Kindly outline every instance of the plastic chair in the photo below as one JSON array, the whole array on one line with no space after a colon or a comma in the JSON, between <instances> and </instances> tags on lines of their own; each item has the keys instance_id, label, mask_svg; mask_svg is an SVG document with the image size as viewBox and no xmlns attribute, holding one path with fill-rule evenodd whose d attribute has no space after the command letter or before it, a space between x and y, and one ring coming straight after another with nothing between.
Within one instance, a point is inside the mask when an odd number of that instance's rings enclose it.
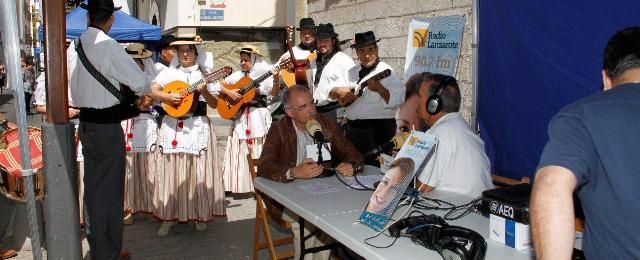
<instances>
[{"instance_id":1,"label":"plastic chair","mask_svg":"<svg viewBox=\"0 0 640 260\"><path fill-rule=\"evenodd\" d=\"M293 258L294 254L294 250L277 252L275 247L291 244L293 247L293 235L289 235L285 237L273 240L269 224L270 215L268 213L262 198L263 194L257 190L255 191L256 207L256 214L254 232L254 240L253 259L257 260L258 258L259 251L263 249L268 249L270 257L272 260ZM257 179L257 164L259 160L252 158L251 154L247 154L247 159L252 180ZM283 228L290 230L291 226L286 222L282 220L270 219ZM261 232L266 241L261 241L260 237Z\"/></svg>"}]
</instances>

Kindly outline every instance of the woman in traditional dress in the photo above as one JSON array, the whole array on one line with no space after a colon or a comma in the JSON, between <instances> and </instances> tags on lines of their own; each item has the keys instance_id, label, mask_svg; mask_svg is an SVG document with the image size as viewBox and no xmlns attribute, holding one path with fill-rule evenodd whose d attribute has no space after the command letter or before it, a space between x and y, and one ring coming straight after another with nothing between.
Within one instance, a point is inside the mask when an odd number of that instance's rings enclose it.
<instances>
[{"instance_id":1,"label":"woman in traditional dress","mask_svg":"<svg viewBox=\"0 0 640 260\"><path fill-rule=\"evenodd\" d=\"M260 82L255 96L260 96L258 101L247 105L240 110L238 118L234 120L231 129L231 133L228 139L226 147L223 169L225 185L225 190L234 193L242 193L253 192L253 187L246 157L249 153L254 158L259 158L261 153L264 140L272 121L270 112L263 101L267 96L275 96L280 88L278 70L265 62L257 47L250 45L244 45L239 52L241 70L235 72L225 79L220 89L222 93L235 100L241 98L236 89L230 90L223 85L232 85L242 78L247 76L254 80L270 72L274 74Z\"/></svg>"},{"instance_id":2,"label":"woman in traditional dress","mask_svg":"<svg viewBox=\"0 0 640 260\"><path fill-rule=\"evenodd\" d=\"M150 213L153 209L153 196L157 157L156 147L157 139L157 124L154 116L151 112L151 107L152 99L147 96L142 97L138 108L142 111L139 116L125 120L121 122L125 138L126 162L124 205L125 216L124 224L133 224L133 213L141 212ZM126 48L126 52L131 56L148 78L152 79L156 75L153 61L150 58L152 52L145 49L143 44L139 43L131 43Z\"/></svg>"},{"instance_id":3,"label":"woman in traditional dress","mask_svg":"<svg viewBox=\"0 0 640 260\"><path fill-rule=\"evenodd\" d=\"M216 135L207 114L207 106L216 108L216 101L211 92L212 84L200 83L194 94L194 103L189 113L179 118L167 115L163 118L159 133L158 145L162 156L158 161L154 197L155 206L154 215L163 221L158 231L158 235L163 236L167 235L172 225L177 221L181 222L194 221L197 230L204 231L207 227L206 222L211 221L216 216L225 217L223 180L219 165L216 147ZM198 48L201 42L197 36L196 39L174 41L171 45L176 46L176 58L178 63L160 72L151 85L152 91L161 97L161 102L175 105L179 105L182 99L181 95L176 93L165 93L161 90L175 80L179 80L190 85L200 81L203 76L204 65L197 56L208 57L202 49Z\"/></svg>"}]
</instances>

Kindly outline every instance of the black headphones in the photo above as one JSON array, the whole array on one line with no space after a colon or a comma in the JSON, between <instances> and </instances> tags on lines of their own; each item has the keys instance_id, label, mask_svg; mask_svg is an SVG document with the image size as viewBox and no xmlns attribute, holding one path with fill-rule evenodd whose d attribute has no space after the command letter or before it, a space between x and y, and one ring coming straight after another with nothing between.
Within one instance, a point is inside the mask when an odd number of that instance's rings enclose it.
<instances>
[{"instance_id":1,"label":"black headphones","mask_svg":"<svg viewBox=\"0 0 640 260\"><path fill-rule=\"evenodd\" d=\"M410 237L413 242L421 245L429 249L437 251L444 259L476 260L480 260L484 259L487 247L486 242L482 236L473 230L457 226L449 226L444 219L436 215L424 215L408 217L398 221L388 228L390 235L394 237L405 236Z\"/></svg>"},{"instance_id":2,"label":"black headphones","mask_svg":"<svg viewBox=\"0 0 640 260\"><path fill-rule=\"evenodd\" d=\"M426 109L428 113L432 115L436 114L441 111L442 107L442 103L443 103L441 98L442 94L452 79L455 83L455 78L454 78L450 76L442 75L444 76L438 85L437 84L436 90L428 99L426 105Z\"/></svg>"},{"instance_id":3,"label":"black headphones","mask_svg":"<svg viewBox=\"0 0 640 260\"><path fill-rule=\"evenodd\" d=\"M412 241L430 249L437 251L444 259L451 260L455 259L464 260L484 260L487 246L486 242L482 236L473 230L458 226L446 226L444 227L436 227L420 230L411 237Z\"/></svg>"},{"instance_id":4,"label":"black headphones","mask_svg":"<svg viewBox=\"0 0 640 260\"><path fill-rule=\"evenodd\" d=\"M432 214L428 215L421 215L409 217L400 220L395 223L388 228L390 235L394 237L405 236L410 237L417 232L414 231L424 228L434 226L439 226L437 227L445 226L449 226L446 222L442 217ZM406 229L404 233L400 232Z\"/></svg>"}]
</instances>

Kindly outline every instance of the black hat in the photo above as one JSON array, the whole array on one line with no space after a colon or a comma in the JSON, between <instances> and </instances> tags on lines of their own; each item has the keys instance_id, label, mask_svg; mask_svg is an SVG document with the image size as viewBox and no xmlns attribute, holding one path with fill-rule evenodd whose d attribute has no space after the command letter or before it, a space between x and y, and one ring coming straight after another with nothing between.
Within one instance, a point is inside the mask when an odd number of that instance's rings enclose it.
<instances>
[{"instance_id":1,"label":"black hat","mask_svg":"<svg viewBox=\"0 0 640 260\"><path fill-rule=\"evenodd\" d=\"M335 38L339 36L339 34L335 33L333 26L330 22L326 24L319 24L317 28L316 34L316 38L318 39Z\"/></svg>"},{"instance_id":2,"label":"black hat","mask_svg":"<svg viewBox=\"0 0 640 260\"><path fill-rule=\"evenodd\" d=\"M113 0L87 0L88 3L83 3L79 6L87 10L90 12L99 11L114 12L121 9L123 7L114 7L114 5Z\"/></svg>"},{"instance_id":3,"label":"black hat","mask_svg":"<svg viewBox=\"0 0 640 260\"><path fill-rule=\"evenodd\" d=\"M175 37L172 35L163 35L161 39L159 41L156 47L156 51L160 51L170 46L170 45L174 40L175 42Z\"/></svg>"},{"instance_id":4,"label":"black hat","mask_svg":"<svg viewBox=\"0 0 640 260\"><path fill-rule=\"evenodd\" d=\"M305 18L301 18L299 22L299 28L296 28L297 31L299 31L302 29L316 29L316 26L313 19L309 17Z\"/></svg>"},{"instance_id":5,"label":"black hat","mask_svg":"<svg viewBox=\"0 0 640 260\"><path fill-rule=\"evenodd\" d=\"M371 30L363 33L356 33L355 36L355 43L350 46L352 48L359 48L374 44L380 41L380 39L376 39L374 34Z\"/></svg>"}]
</instances>

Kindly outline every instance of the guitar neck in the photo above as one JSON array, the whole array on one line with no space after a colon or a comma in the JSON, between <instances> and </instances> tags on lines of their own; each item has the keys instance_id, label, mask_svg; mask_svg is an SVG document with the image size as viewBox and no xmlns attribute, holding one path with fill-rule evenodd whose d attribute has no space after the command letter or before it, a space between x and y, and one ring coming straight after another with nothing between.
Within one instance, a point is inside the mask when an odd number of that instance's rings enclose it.
<instances>
[{"instance_id":1,"label":"guitar neck","mask_svg":"<svg viewBox=\"0 0 640 260\"><path fill-rule=\"evenodd\" d=\"M243 94L252 89L257 87L260 83L272 75L273 75L272 70L269 70L269 71L263 74L257 78L253 80L250 84L242 88L241 91ZM274 67L277 70L281 69L279 64Z\"/></svg>"},{"instance_id":2,"label":"guitar neck","mask_svg":"<svg viewBox=\"0 0 640 260\"><path fill-rule=\"evenodd\" d=\"M209 74L203 74L203 78L200 80L189 86L187 90L189 93L193 93L197 88L200 84L205 83L207 84L220 79L229 73L225 72L227 68L225 67Z\"/></svg>"}]
</instances>

